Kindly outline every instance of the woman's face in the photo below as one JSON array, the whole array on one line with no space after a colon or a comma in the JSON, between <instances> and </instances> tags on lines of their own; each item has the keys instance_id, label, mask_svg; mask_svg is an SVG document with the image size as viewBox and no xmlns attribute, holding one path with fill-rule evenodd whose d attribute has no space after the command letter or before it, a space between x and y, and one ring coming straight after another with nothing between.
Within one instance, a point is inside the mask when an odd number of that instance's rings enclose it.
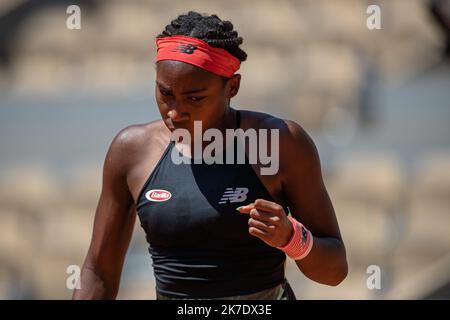
<instances>
[{"instance_id":1,"label":"woman's face","mask_svg":"<svg viewBox=\"0 0 450 320\"><path fill-rule=\"evenodd\" d=\"M155 95L159 110L162 118L170 130L181 128L187 129L192 135L194 131L194 121L202 121L202 127L203 131L209 128L214 128L219 126L224 119L225 112L229 102L230 98L237 94L239 86L240 76L236 74L232 79L225 80L221 77L189 64L183 62L171 60L158 61L156 69L157 73L156 80Z\"/></svg>"}]
</instances>

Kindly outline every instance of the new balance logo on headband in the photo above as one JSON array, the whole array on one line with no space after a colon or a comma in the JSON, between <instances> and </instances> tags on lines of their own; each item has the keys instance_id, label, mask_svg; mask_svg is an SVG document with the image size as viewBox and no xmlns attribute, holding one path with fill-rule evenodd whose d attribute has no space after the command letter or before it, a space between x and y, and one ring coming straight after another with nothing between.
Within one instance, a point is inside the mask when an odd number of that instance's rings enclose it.
<instances>
[{"instance_id":1,"label":"new balance logo on headband","mask_svg":"<svg viewBox=\"0 0 450 320\"><path fill-rule=\"evenodd\" d=\"M177 35L175 36L167 36L156 38L157 52L156 61L167 60L175 60L189 63L217 75L230 78L239 69L241 61L236 57L224 49L213 47L204 41L194 37Z\"/></svg>"},{"instance_id":2,"label":"new balance logo on headband","mask_svg":"<svg viewBox=\"0 0 450 320\"><path fill-rule=\"evenodd\" d=\"M226 188L226 189L221 199L218 203L219 204L224 204L228 202L231 203L242 202L246 200L247 198L247 194L249 191L249 189L244 187L239 187L234 189L232 188Z\"/></svg>"},{"instance_id":3,"label":"new balance logo on headband","mask_svg":"<svg viewBox=\"0 0 450 320\"><path fill-rule=\"evenodd\" d=\"M192 44L180 44L173 50L171 51L175 52L179 52L187 54L193 54L194 52L197 48L198 47Z\"/></svg>"}]
</instances>

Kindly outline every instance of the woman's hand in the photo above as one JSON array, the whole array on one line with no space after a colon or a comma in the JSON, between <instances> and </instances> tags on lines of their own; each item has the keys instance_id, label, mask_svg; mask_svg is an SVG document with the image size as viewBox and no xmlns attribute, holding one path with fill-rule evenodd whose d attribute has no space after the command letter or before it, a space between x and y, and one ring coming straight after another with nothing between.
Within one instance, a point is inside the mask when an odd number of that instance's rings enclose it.
<instances>
[{"instance_id":1,"label":"woman's hand","mask_svg":"<svg viewBox=\"0 0 450 320\"><path fill-rule=\"evenodd\" d=\"M276 203L262 199L258 199L253 203L236 208L240 213L249 214L249 218L248 222L249 228L249 233L253 236L258 237L272 247L280 247L286 245L289 241L293 233L293 228L282 206Z\"/></svg>"}]
</instances>

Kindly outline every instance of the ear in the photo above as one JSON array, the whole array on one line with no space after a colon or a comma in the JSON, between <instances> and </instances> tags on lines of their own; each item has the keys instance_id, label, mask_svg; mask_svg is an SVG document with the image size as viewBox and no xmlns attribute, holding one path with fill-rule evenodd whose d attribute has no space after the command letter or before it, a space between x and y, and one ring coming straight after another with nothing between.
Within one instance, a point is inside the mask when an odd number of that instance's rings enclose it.
<instances>
[{"instance_id":1,"label":"ear","mask_svg":"<svg viewBox=\"0 0 450 320\"><path fill-rule=\"evenodd\" d=\"M241 76L240 74L235 74L229 79L227 84L228 98L232 98L237 95L238 91L239 91Z\"/></svg>"}]
</instances>

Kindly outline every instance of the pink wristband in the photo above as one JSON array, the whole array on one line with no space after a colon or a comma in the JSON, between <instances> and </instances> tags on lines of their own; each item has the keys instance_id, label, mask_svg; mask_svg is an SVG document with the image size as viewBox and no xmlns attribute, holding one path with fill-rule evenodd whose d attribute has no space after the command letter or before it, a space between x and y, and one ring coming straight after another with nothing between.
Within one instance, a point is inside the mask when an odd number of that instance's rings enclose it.
<instances>
[{"instance_id":1,"label":"pink wristband","mask_svg":"<svg viewBox=\"0 0 450 320\"><path fill-rule=\"evenodd\" d=\"M300 260L304 258L308 255L312 248L313 244L313 237L310 231L294 218L291 216L287 216L291 223L294 231L292 237L286 245L281 247L276 247L286 253L289 257L295 260Z\"/></svg>"}]
</instances>

